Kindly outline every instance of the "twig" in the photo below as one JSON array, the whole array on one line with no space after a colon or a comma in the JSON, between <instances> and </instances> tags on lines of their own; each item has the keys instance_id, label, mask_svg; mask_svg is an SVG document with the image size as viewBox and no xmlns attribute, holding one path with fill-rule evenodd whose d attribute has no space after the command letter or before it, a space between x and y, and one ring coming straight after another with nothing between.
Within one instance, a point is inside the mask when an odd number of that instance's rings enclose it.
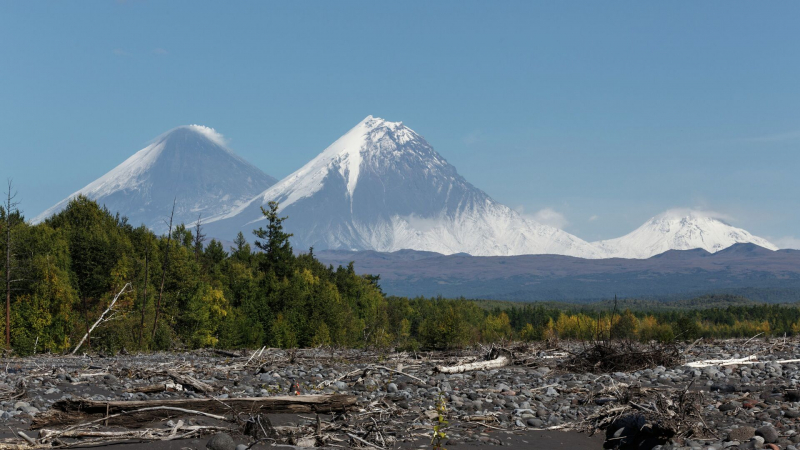
<instances>
[{"instance_id":1,"label":"twig","mask_svg":"<svg viewBox=\"0 0 800 450\"><path fill-rule=\"evenodd\" d=\"M384 448L363 439L351 433L347 433L345 434L354 440L375 448L383 450Z\"/></svg>"}]
</instances>

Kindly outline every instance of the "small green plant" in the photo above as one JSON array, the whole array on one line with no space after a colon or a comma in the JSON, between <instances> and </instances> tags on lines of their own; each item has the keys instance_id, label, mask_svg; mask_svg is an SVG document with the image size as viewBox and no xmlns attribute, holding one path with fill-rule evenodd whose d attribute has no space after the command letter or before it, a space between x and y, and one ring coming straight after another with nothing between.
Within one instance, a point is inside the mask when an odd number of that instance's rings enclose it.
<instances>
[{"instance_id":1,"label":"small green plant","mask_svg":"<svg viewBox=\"0 0 800 450\"><path fill-rule=\"evenodd\" d=\"M443 442L448 438L444 430L449 426L449 422L447 420L447 410L446 401L443 393L439 392L439 397L436 404L437 420L434 425L431 443L433 450L446 450L443 446Z\"/></svg>"}]
</instances>

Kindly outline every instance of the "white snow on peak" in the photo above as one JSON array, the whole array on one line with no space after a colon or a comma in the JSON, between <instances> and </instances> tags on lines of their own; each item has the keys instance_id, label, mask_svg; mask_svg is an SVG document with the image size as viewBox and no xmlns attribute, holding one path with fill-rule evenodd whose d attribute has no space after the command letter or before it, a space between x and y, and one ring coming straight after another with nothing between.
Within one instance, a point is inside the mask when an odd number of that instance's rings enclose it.
<instances>
[{"instance_id":1,"label":"white snow on peak","mask_svg":"<svg viewBox=\"0 0 800 450\"><path fill-rule=\"evenodd\" d=\"M312 161L304 167L314 164L315 168L324 165L323 171L327 174L327 170L336 167L347 183L348 194L352 197L356 187L361 166L365 153L376 147L387 145L391 146L404 144L418 137L412 130L404 126L402 122L391 122L369 115L353 128L333 143ZM287 206L295 199L289 199L283 203Z\"/></svg>"},{"instance_id":2,"label":"white snow on peak","mask_svg":"<svg viewBox=\"0 0 800 450\"><path fill-rule=\"evenodd\" d=\"M346 182L347 193L351 199L355 191L364 158L371 151L392 150L413 140L421 139L420 136L401 122L392 122L369 115L305 165L266 190L263 194L220 218L232 217L241 212L254 202L264 203L281 197L281 208L287 207L299 200L313 195L323 188L323 181L332 170L337 170Z\"/></svg>"},{"instance_id":3,"label":"white snow on peak","mask_svg":"<svg viewBox=\"0 0 800 450\"><path fill-rule=\"evenodd\" d=\"M136 190L142 182L141 175L147 172L158 158L165 145L164 139L157 140L135 153L113 169L81 189L73 193L60 202L44 211L33 219L32 223L39 223L66 207L70 200L80 195L84 195L90 198L96 199L123 189Z\"/></svg>"},{"instance_id":4,"label":"white snow on peak","mask_svg":"<svg viewBox=\"0 0 800 450\"><path fill-rule=\"evenodd\" d=\"M210 127L195 124L176 127L162 134L113 169L34 218L33 222L38 223L57 213L66 207L71 199L83 195L129 218L137 225L142 223L156 230L160 225L163 209L168 209L175 197L179 198L176 214L185 213L181 220L196 219L198 213L205 217L227 213L234 205L240 205L275 181L227 148L223 135Z\"/></svg>"},{"instance_id":5,"label":"white snow on peak","mask_svg":"<svg viewBox=\"0 0 800 450\"><path fill-rule=\"evenodd\" d=\"M675 209L667 211L652 218L639 228L622 237L593 243L607 257L636 258L647 258L671 250L703 249L711 253L717 252L737 243L751 243L772 250L778 250L776 246L764 239L753 235L745 230L731 226L723 221L727 216L711 212L685 209Z\"/></svg>"},{"instance_id":6,"label":"white snow on peak","mask_svg":"<svg viewBox=\"0 0 800 450\"><path fill-rule=\"evenodd\" d=\"M64 208L69 201L81 194L93 199L100 198L120 190L137 190L143 181L142 175L146 173L157 160L163 150L170 135L178 130L187 129L199 134L224 148L227 152L232 153L224 144L224 137L212 128L201 125L192 125L179 126L162 134L145 147L134 154L110 171L81 189L75 192L61 202L46 210L33 219L33 223L38 223Z\"/></svg>"}]
</instances>

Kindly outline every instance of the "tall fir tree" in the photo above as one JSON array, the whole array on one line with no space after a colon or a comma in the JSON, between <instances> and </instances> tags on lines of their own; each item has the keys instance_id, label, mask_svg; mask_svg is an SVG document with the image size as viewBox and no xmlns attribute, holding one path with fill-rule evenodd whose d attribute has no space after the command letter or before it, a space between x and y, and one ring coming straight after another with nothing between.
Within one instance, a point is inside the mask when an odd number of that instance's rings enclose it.
<instances>
[{"instance_id":1,"label":"tall fir tree","mask_svg":"<svg viewBox=\"0 0 800 450\"><path fill-rule=\"evenodd\" d=\"M256 247L263 251L261 267L264 272L273 272L280 279L289 276L292 272L294 264L294 257L289 239L293 234L283 232L283 222L288 217L280 217L278 213L279 203L271 200L268 204L268 209L261 207L262 213L268 221L266 230L260 227L253 232L255 236L263 241L255 240Z\"/></svg>"}]
</instances>

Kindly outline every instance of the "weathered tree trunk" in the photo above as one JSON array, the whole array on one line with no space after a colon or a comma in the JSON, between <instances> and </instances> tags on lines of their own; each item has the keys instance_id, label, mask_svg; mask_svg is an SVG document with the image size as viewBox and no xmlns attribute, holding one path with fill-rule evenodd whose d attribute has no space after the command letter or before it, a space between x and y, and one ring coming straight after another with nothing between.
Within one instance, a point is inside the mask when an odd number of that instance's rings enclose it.
<instances>
[{"instance_id":1,"label":"weathered tree trunk","mask_svg":"<svg viewBox=\"0 0 800 450\"><path fill-rule=\"evenodd\" d=\"M7 208L6 213L6 281L6 309L5 314L6 348L10 350L10 311L11 291L10 287L11 281L11 270L10 266L11 262L11 249L10 226L10 212ZM11 203L9 194L7 205Z\"/></svg>"},{"instance_id":2,"label":"weathered tree trunk","mask_svg":"<svg viewBox=\"0 0 800 450\"><path fill-rule=\"evenodd\" d=\"M143 335L145 324L145 317L147 298L148 272L149 254L149 241L146 246L145 253L145 271L143 295L141 314L141 324L139 332L139 346L141 350L143 342Z\"/></svg>"},{"instance_id":3,"label":"weathered tree trunk","mask_svg":"<svg viewBox=\"0 0 800 450\"><path fill-rule=\"evenodd\" d=\"M460 365L452 366L437 366L436 369L441 373L455 374L475 370L482 370L502 367L508 365L512 360L507 356L503 355L488 361L483 361Z\"/></svg>"},{"instance_id":4,"label":"weathered tree trunk","mask_svg":"<svg viewBox=\"0 0 800 450\"><path fill-rule=\"evenodd\" d=\"M197 223L196 221L195 228L194 245L195 261L199 262L200 253L202 249L202 245L205 240L205 236L202 232L202 225L201 216L198 216Z\"/></svg>"},{"instance_id":5,"label":"weathered tree trunk","mask_svg":"<svg viewBox=\"0 0 800 450\"><path fill-rule=\"evenodd\" d=\"M174 199L172 210L170 217L167 246L165 253L164 264L162 270L162 274L158 299L155 314L152 335L154 339L157 331L157 325L160 313L161 305L166 274L169 262L169 257L171 241L171 237L176 199Z\"/></svg>"},{"instance_id":6,"label":"weathered tree trunk","mask_svg":"<svg viewBox=\"0 0 800 450\"><path fill-rule=\"evenodd\" d=\"M168 376L178 383L182 385L190 387L197 392L205 393L209 393L214 391L213 387L195 378L188 375L181 374L174 370L167 370L166 372Z\"/></svg>"},{"instance_id":7,"label":"weathered tree trunk","mask_svg":"<svg viewBox=\"0 0 800 450\"><path fill-rule=\"evenodd\" d=\"M12 181L9 178L8 183L7 197L5 204L5 214L6 218L5 229L6 258L5 271L6 310L5 315L5 334L6 348L10 350L10 314L11 292L11 286L12 282L11 277L12 244L11 237L11 219L12 211L19 203L13 201L17 193L12 193L13 189Z\"/></svg>"},{"instance_id":8,"label":"weathered tree trunk","mask_svg":"<svg viewBox=\"0 0 800 450\"><path fill-rule=\"evenodd\" d=\"M114 298L107 309L103 312L96 322L89 328L84 336L72 352L71 354L75 354L83 344L89 337L92 331L101 323L102 323L105 316L108 312L112 310L119 297L130 287L130 283L127 283L122 289Z\"/></svg>"},{"instance_id":9,"label":"weathered tree trunk","mask_svg":"<svg viewBox=\"0 0 800 450\"><path fill-rule=\"evenodd\" d=\"M208 414L224 415L231 418L241 412L253 414L262 413L270 414L279 413L319 413L342 412L354 409L356 404L356 396L335 394L329 395L284 396L227 399L223 401L211 398L197 399L168 399L140 401L113 401L107 402L84 399L67 399L56 402L49 411L38 415L34 418L31 428L36 429L53 426L70 425L94 419L108 418L109 425L136 427L151 421L181 415L176 413L177 409L199 411ZM129 413L121 416L110 417L120 413Z\"/></svg>"}]
</instances>

